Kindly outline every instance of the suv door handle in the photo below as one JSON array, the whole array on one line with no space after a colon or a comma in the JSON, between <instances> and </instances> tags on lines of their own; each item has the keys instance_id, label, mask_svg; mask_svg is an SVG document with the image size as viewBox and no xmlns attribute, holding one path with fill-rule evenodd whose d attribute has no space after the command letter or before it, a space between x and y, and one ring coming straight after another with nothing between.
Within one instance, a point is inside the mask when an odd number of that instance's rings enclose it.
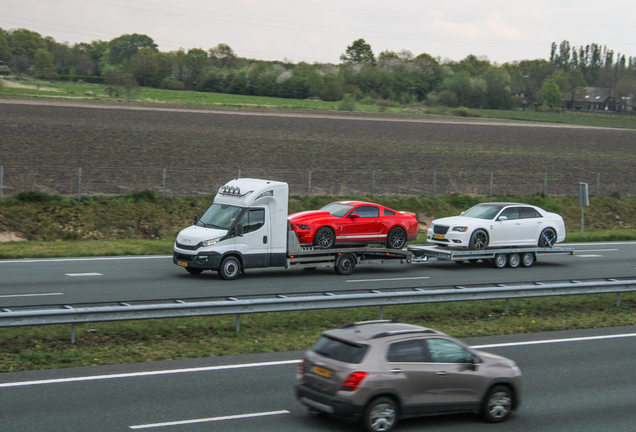
<instances>
[{"instance_id":1,"label":"suv door handle","mask_svg":"<svg viewBox=\"0 0 636 432\"><path fill-rule=\"evenodd\" d=\"M393 369L389 371L392 373L400 373L404 372L400 369Z\"/></svg>"}]
</instances>

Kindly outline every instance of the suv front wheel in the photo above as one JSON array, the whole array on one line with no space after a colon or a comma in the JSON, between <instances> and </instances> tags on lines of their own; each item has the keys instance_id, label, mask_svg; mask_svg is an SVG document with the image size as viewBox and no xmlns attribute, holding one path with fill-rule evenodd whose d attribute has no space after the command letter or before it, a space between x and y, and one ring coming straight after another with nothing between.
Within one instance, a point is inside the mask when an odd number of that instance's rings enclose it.
<instances>
[{"instance_id":1,"label":"suv front wheel","mask_svg":"<svg viewBox=\"0 0 636 432\"><path fill-rule=\"evenodd\" d=\"M499 385L491 389L485 400L482 413L484 419L488 422L493 423L497 423L505 421L511 413L513 401L513 395L511 391L508 387Z\"/></svg>"},{"instance_id":2,"label":"suv front wheel","mask_svg":"<svg viewBox=\"0 0 636 432\"><path fill-rule=\"evenodd\" d=\"M394 430L398 420L398 408L396 403L392 399L385 397L381 397L374 400L366 406L363 420L365 429L370 432L389 432Z\"/></svg>"}]
</instances>

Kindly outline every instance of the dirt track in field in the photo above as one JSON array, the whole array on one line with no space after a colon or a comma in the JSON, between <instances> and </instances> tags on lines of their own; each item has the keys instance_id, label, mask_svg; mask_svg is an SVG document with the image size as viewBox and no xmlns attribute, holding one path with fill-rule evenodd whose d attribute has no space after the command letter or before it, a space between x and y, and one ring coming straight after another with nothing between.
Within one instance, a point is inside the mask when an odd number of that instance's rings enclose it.
<instances>
[{"instance_id":1,"label":"dirt track in field","mask_svg":"<svg viewBox=\"0 0 636 432\"><path fill-rule=\"evenodd\" d=\"M479 119L272 111L230 111L161 107L147 107L0 99L0 165L4 166L5 193L36 189L72 195L77 189L78 167L82 168L82 191L86 193L118 193L147 188L162 189L162 170L167 168L166 191L173 194L209 193L241 170L241 175L288 181L294 193L307 193L311 169L311 193L347 194L370 193L444 194L449 193L488 194L493 171L493 193L531 193L545 190L545 171L548 175L548 193L574 194L579 181L588 182L593 193L599 179L601 196L618 190L623 195L635 195L636 131L564 125L522 123Z\"/></svg>"}]
</instances>

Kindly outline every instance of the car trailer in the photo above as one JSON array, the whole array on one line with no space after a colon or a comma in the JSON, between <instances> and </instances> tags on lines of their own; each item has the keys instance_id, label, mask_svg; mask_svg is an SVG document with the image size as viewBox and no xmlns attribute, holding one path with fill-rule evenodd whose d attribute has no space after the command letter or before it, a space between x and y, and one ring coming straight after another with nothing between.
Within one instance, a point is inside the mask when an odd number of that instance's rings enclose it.
<instances>
[{"instance_id":1,"label":"car trailer","mask_svg":"<svg viewBox=\"0 0 636 432\"><path fill-rule=\"evenodd\" d=\"M407 250L412 252L415 257L412 262L418 262L453 261L459 264L466 262L476 262L480 260L491 262L495 268L503 268L507 266L513 268L520 267L531 267L537 260L538 256L543 255L555 254L572 255L576 254L574 248L558 247L548 247L498 248L479 250L455 249L447 247L420 245L408 245Z\"/></svg>"}]
</instances>

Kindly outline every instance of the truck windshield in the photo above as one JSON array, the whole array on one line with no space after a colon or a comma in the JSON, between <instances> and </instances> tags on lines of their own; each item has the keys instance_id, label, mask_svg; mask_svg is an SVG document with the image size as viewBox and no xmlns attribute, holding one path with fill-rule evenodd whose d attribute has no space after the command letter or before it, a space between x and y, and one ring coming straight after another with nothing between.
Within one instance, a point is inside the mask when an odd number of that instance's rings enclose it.
<instances>
[{"instance_id":1,"label":"truck windshield","mask_svg":"<svg viewBox=\"0 0 636 432\"><path fill-rule=\"evenodd\" d=\"M329 212L332 216L337 217L344 217L353 206L351 205L336 203L331 203L318 210L323 211Z\"/></svg>"},{"instance_id":2,"label":"truck windshield","mask_svg":"<svg viewBox=\"0 0 636 432\"><path fill-rule=\"evenodd\" d=\"M196 225L205 227L225 229L225 230L229 229L243 209L243 208L235 206L223 204L213 203L201 217Z\"/></svg>"},{"instance_id":3,"label":"truck windshield","mask_svg":"<svg viewBox=\"0 0 636 432\"><path fill-rule=\"evenodd\" d=\"M469 217L490 220L494 218L505 205L491 204L481 204L473 207L469 209L461 214L462 217Z\"/></svg>"}]
</instances>

